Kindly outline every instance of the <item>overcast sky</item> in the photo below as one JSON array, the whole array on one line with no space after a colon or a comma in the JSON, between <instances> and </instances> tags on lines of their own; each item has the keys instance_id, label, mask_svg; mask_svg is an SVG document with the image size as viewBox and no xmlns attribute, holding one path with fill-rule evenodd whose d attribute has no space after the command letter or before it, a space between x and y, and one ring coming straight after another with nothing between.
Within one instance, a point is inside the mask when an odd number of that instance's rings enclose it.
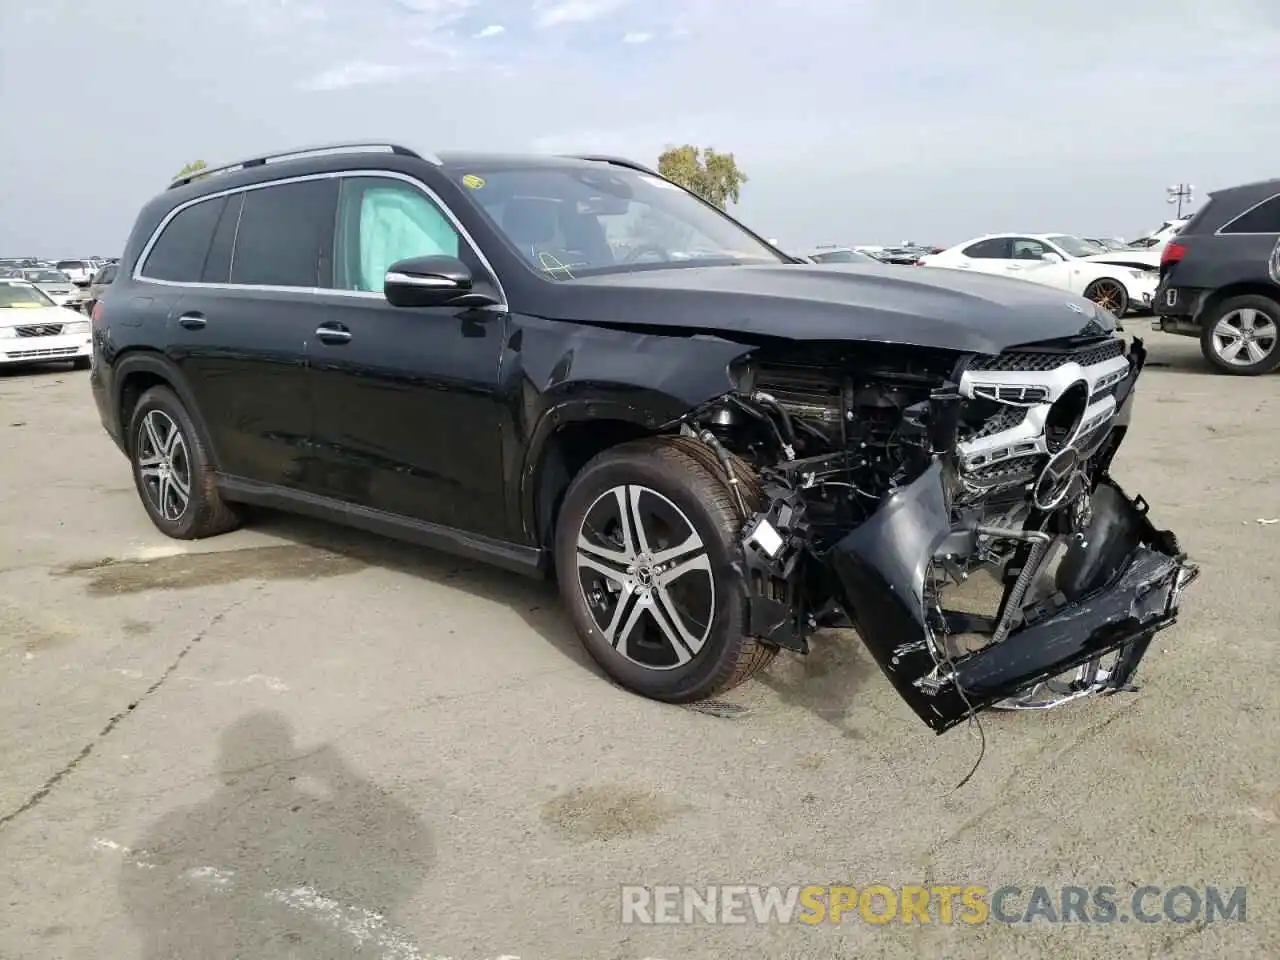
<instances>
[{"instance_id":1,"label":"overcast sky","mask_svg":"<svg viewBox=\"0 0 1280 960\"><path fill-rule=\"evenodd\" d=\"M138 207L190 159L218 162L265 149L353 138L392 138L423 149L607 150L653 163L664 145L689 141L733 151L751 179L736 212L755 229L796 248L821 243L955 242L983 232L1017 230L1134 236L1168 216L1164 187L1182 180L1206 189L1280 174L1280 0L637 0L0 0L0 256L118 254Z\"/></svg>"}]
</instances>

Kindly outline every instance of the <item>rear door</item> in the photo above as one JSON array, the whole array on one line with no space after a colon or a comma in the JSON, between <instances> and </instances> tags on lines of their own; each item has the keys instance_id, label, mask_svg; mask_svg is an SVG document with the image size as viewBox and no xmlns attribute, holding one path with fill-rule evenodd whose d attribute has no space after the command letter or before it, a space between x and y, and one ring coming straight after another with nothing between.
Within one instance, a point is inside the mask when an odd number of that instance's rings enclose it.
<instances>
[{"instance_id":1,"label":"rear door","mask_svg":"<svg viewBox=\"0 0 1280 960\"><path fill-rule=\"evenodd\" d=\"M306 373L306 344L316 323L317 291L330 284L330 251L337 182L323 177L262 185L210 202L221 203L212 237L200 264L199 283L186 285L169 318L171 355L183 373L207 423L220 465L225 473L252 481L302 488L311 428L311 410Z\"/></svg>"},{"instance_id":2,"label":"rear door","mask_svg":"<svg viewBox=\"0 0 1280 960\"><path fill-rule=\"evenodd\" d=\"M1002 274L1006 272L1006 267L1010 260L1011 240L1005 236L981 240L968 246L961 251L961 259L955 263L955 267L991 274Z\"/></svg>"}]
</instances>

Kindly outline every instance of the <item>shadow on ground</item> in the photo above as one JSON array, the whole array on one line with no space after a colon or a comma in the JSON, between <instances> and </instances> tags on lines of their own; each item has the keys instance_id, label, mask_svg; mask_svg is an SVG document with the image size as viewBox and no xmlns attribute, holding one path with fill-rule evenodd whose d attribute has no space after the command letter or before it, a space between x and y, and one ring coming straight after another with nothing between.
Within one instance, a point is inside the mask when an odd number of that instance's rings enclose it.
<instances>
[{"instance_id":1,"label":"shadow on ground","mask_svg":"<svg viewBox=\"0 0 1280 960\"><path fill-rule=\"evenodd\" d=\"M404 803L354 771L330 743L299 753L290 725L276 712L247 715L222 732L218 772L221 787L208 800L167 814L140 836L122 867L120 895L142 939L145 960L185 960L189 958L272 957L419 956L409 937L397 930L391 916L410 899L433 864L434 847L428 826Z\"/></svg>"}]
</instances>

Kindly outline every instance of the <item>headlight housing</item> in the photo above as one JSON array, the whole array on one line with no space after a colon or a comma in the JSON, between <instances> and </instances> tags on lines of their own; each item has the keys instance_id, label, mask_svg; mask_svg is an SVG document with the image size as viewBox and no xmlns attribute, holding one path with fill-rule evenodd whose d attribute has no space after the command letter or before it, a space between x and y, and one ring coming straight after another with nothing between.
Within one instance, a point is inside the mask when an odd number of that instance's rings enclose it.
<instances>
[{"instance_id":1,"label":"headlight housing","mask_svg":"<svg viewBox=\"0 0 1280 960\"><path fill-rule=\"evenodd\" d=\"M63 334L88 334L90 331L90 323L87 321L73 321L63 325Z\"/></svg>"}]
</instances>

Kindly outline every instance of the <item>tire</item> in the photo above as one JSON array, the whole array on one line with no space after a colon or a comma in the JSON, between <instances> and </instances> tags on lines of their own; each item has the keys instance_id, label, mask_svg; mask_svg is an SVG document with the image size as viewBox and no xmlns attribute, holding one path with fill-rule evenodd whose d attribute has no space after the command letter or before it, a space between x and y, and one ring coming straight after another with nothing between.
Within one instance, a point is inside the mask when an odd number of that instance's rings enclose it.
<instances>
[{"instance_id":1,"label":"tire","mask_svg":"<svg viewBox=\"0 0 1280 960\"><path fill-rule=\"evenodd\" d=\"M73 360L72 365L73 369L78 371L85 370L89 370L91 367L91 359L88 357L77 357Z\"/></svg>"},{"instance_id":2,"label":"tire","mask_svg":"<svg viewBox=\"0 0 1280 960\"><path fill-rule=\"evenodd\" d=\"M555 559L561 593L579 637L594 660L619 685L645 697L669 703L686 703L708 698L743 683L771 662L778 648L744 635L748 607L731 566L741 519L725 482L675 440L659 438L625 444L598 455L581 470L568 489L556 524ZM651 559L674 546L698 543L686 553L668 557L666 572L643 563L632 573L627 572L620 521L624 504L634 507L629 524L634 545L648 542ZM585 561L596 566L583 568L580 535L594 544ZM671 565L690 564L694 565L670 581ZM604 556L613 533L613 562ZM635 584L639 592L630 592L624 584ZM644 542L634 533L643 530ZM630 556L644 555L638 548Z\"/></svg>"},{"instance_id":3,"label":"tire","mask_svg":"<svg viewBox=\"0 0 1280 960\"><path fill-rule=\"evenodd\" d=\"M216 487L211 461L189 414L176 395L167 387L152 387L139 400L130 419L128 448L136 488L143 505L154 525L168 537L183 540L201 539L230 531L240 524L240 514L222 499ZM180 483L166 482L166 476L186 481L187 497L182 498Z\"/></svg>"},{"instance_id":4,"label":"tire","mask_svg":"<svg viewBox=\"0 0 1280 960\"><path fill-rule=\"evenodd\" d=\"M1091 282L1084 292L1084 297L1112 313L1118 320L1128 312L1130 300L1126 287L1119 281L1109 277L1105 277Z\"/></svg>"},{"instance_id":5,"label":"tire","mask_svg":"<svg viewBox=\"0 0 1280 960\"><path fill-rule=\"evenodd\" d=\"M1280 303L1267 297L1258 295L1245 295L1226 299L1202 315L1200 341L1202 353L1211 366L1220 373L1238 376L1255 376L1269 373L1280 367ZM1253 348L1262 353L1260 357L1250 352ZM1241 354L1246 356L1246 362L1238 362ZM1223 335L1233 330L1237 336ZM1231 353L1232 344L1237 348ZM1259 336L1263 330L1267 335Z\"/></svg>"}]
</instances>

